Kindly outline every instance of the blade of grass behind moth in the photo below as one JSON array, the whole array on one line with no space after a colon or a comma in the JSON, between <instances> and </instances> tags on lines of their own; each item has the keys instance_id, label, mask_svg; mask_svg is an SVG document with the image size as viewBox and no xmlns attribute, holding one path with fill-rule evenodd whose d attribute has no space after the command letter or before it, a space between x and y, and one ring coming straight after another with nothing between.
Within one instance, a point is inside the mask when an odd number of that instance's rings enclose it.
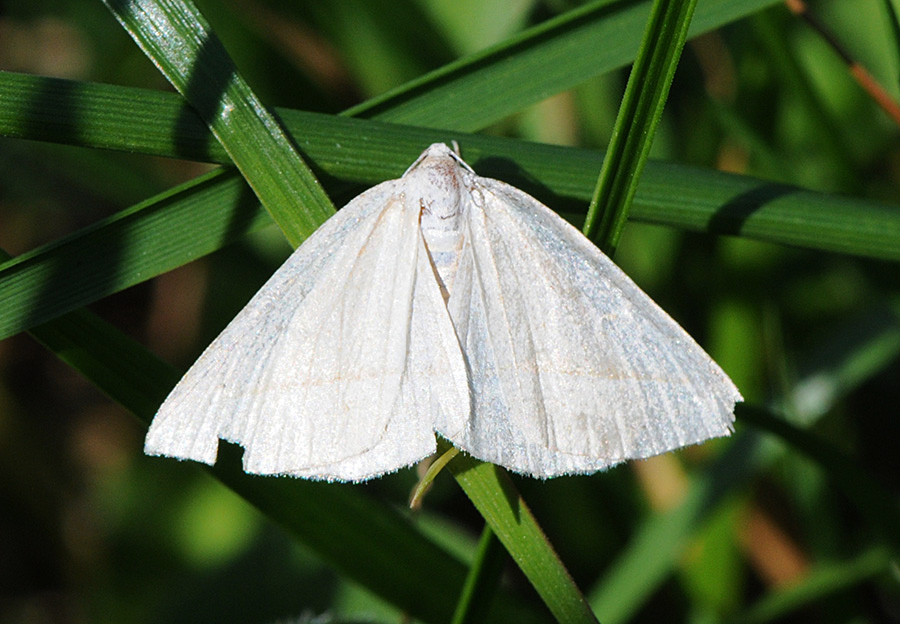
<instances>
[{"instance_id":1,"label":"blade of grass behind moth","mask_svg":"<svg viewBox=\"0 0 900 624\"><path fill-rule=\"evenodd\" d=\"M694 231L734 235L805 248L900 261L900 214L895 205L847 195L820 193L797 187L714 170L666 162L648 161L628 218ZM464 147L467 159L483 175L501 178L528 192L560 212L576 213L591 197L602 161L600 152L394 124L281 109L286 125L303 138L303 151L324 177L372 183L400 175L427 143L455 138ZM182 154L191 159L230 163L219 143L208 140L208 131L178 95L163 92L0 72L0 135L172 157ZM168 130L178 125L179 153ZM160 253L159 249L144 249L143 253Z\"/></svg>"},{"instance_id":2,"label":"blade of grass behind moth","mask_svg":"<svg viewBox=\"0 0 900 624\"><path fill-rule=\"evenodd\" d=\"M278 121L264 106L237 71L223 46L191 0L103 0L108 8L146 54L197 112L226 150L262 203L294 246L298 245L334 212L334 208L318 181L303 161Z\"/></svg>"},{"instance_id":3,"label":"blade of grass behind moth","mask_svg":"<svg viewBox=\"0 0 900 624\"><path fill-rule=\"evenodd\" d=\"M686 38L697 0L655 0L639 52L634 64L617 117L612 136L588 211L584 227L585 234L596 241L606 255L613 256L639 182Z\"/></svg>"},{"instance_id":4,"label":"blade of grass behind moth","mask_svg":"<svg viewBox=\"0 0 900 624\"><path fill-rule=\"evenodd\" d=\"M0 307L0 339L49 320L210 253L248 233L271 223L266 213L260 210L258 201L237 172L230 168L210 172L111 216L59 240L26 253L6 263L0 262L0 299L6 304Z\"/></svg>"},{"instance_id":5,"label":"blade of grass behind moth","mask_svg":"<svg viewBox=\"0 0 900 624\"><path fill-rule=\"evenodd\" d=\"M624 66L632 60L649 10L649 0L595 0L533 27L492 47L454 62L349 109L344 114L428 127L473 131L481 129L552 95L573 87L586 79ZM781 0L720 0L701 5L691 34L701 34L776 4Z\"/></svg>"},{"instance_id":6,"label":"blade of grass behind moth","mask_svg":"<svg viewBox=\"0 0 900 624\"><path fill-rule=\"evenodd\" d=\"M470 567L464 586L455 610L451 624L476 624L486 621L489 606L499 584L507 554L502 545L489 525L486 523L476 549L475 559Z\"/></svg>"},{"instance_id":7,"label":"blade of grass behind moth","mask_svg":"<svg viewBox=\"0 0 900 624\"><path fill-rule=\"evenodd\" d=\"M255 197L233 169L208 174L133 206L61 240L30 251L0 267L0 340L204 255L270 222ZM730 174L667 163L648 162L632 208L631 219L691 230L732 234L786 244L892 260L900 260L900 212L893 206L846 196L818 193ZM305 113L285 112L289 121L296 115L307 132L304 148L328 180L360 180L371 184L401 174L424 144L447 138L447 133L419 128ZM508 139L453 133L466 147L466 155L480 173L505 179L564 212L568 202L573 212L589 198L602 155L594 151L535 144ZM140 111L140 102L155 97L153 91L137 90L125 100L116 99L117 88L0 73L0 111L7 98L3 85L11 81L28 89L20 98L24 126L55 126L62 136L71 136L76 128L46 121L40 94L89 93L89 109L117 108ZM25 130L10 116L4 120L0 112L0 128ZM365 137L352 151L334 143ZM175 94L161 94L177 109ZM508 168L507 162L515 162L521 170Z\"/></svg>"},{"instance_id":8,"label":"blade of grass behind moth","mask_svg":"<svg viewBox=\"0 0 900 624\"><path fill-rule=\"evenodd\" d=\"M597 620L589 605L540 527L505 470L492 464L482 462L460 452L448 465L451 473L518 566L532 584L544 602L559 622L570 624L587 623L596 624ZM440 440L439 450L450 443Z\"/></svg>"},{"instance_id":9,"label":"blade of grass behind moth","mask_svg":"<svg viewBox=\"0 0 900 624\"><path fill-rule=\"evenodd\" d=\"M320 483L302 480L254 478L243 473L233 448L227 448L211 473L313 550L367 588L416 617L428 622L443 622L455 603L464 582L465 568L460 562L416 530L399 513L363 494L352 486ZM114 400L133 413L146 427L166 394L179 378L179 372L153 355L140 344L86 310L77 310L30 330L36 339ZM539 618L501 594L487 606L492 621L541 622ZM10 257L0 249L0 262ZM402 566L395 565L398 557L406 563ZM336 516L346 519L337 523L332 520Z\"/></svg>"}]
</instances>

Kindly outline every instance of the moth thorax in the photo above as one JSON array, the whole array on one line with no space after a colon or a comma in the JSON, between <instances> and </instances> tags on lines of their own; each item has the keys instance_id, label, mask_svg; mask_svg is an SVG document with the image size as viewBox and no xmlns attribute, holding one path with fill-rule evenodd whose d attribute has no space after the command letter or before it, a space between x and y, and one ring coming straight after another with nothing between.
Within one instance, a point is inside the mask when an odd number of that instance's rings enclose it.
<instances>
[{"instance_id":1,"label":"moth thorax","mask_svg":"<svg viewBox=\"0 0 900 624\"><path fill-rule=\"evenodd\" d=\"M458 268L463 239L462 232L443 229L427 229L423 227L422 232L424 240L430 256L431 263L439 282L444 299L448 301Z\"/></svg>"}]
</instances>

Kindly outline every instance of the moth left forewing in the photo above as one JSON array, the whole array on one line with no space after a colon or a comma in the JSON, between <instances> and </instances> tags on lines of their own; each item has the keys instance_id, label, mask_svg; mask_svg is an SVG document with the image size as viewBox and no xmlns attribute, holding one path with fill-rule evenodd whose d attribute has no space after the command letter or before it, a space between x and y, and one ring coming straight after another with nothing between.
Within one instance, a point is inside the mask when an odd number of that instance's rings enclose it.
<instances>
[{"instance_id":1,"label":"moth left forewing","mask_svg":"<svg viewBox=\"0 0 900 624\"><path fill-rule=\"evenodd\" d=\"M473 206L466 224L466 245L449 307L468 361L475 408L472 425L458 443L476 456L540 478L575 472L591 472L630 458L645 457L730 432L734 402L740 398L732 383L695 342L617 267L578 232L549 209L518 189L494 180L475 177L471 191Z\"/></svg>"},{"instance_id":2,"label":"moth left forewing","mask_svg":"<svg viewBox=\"0 0 900 624\"><path fill-rule=\"evenodd\" d=\"M406 377L417 260L421 245L416 206L405 205L402 181L393 181L359 197L323 226L325 234L335 229L335 236L317 237L300 247L202 356L162 406L147 437L147 452L214 462L218 437L244 446L244 469L255 474L284 474L321 479L361 480L399 469L425 457L435 449L435 438L429 413L421 411Z\"/></svg>"},{"instance_id":3,"label":"moth left forewing","mask_svg":"<svg viewBox=\"0 0 900 624\"><path fill-rule=\"evenodd\" d=\"M271 415L258 423L246 443L245 466L249 472L278 473L326 479L361 480L411 464L433 451L435 443L432 424L417 408L414 396L405 382L419 245L418 219L414 209L406 203L400 182L379 213L369 235L363 239L342 241L344 259L325 283L307 297L307 305L280 347L280 358L268 364L274 383L264 390L262 411Z\"/></svg>"},{"instance_id":4,"label":"moth left forewing","mask_svg":"<svg viewBox=\"0 0 900 624\"><path fill-rule=\"evenodd\" d=\"M361 225L371 221L372 215L392 194L391 183L385 183L367 191L318 229L275 273L203 353L170 393L154 417L145 441L145 452L152 455L162 455L213 464L216 459L219 438L240 442L250 435L260 415L253 406L255 397L264 392L266 371L290 324L309 293L322 279L326 279L330 269L339 258L341 244L361 232Z\"/></svg>"}]
</instances>

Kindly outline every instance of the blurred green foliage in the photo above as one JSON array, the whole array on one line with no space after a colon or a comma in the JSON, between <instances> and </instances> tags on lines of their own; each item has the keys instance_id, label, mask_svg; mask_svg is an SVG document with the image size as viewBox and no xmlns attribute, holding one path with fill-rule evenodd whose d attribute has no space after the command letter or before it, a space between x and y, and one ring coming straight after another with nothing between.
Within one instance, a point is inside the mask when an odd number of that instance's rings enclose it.
<instances>
[{"instance_id":1,"label":"blurred green foliage","mask_svg":"<svg viewBox=\"0 0 900 624\"><path fill-rule=\"evenodd\" d=\"M592 476L539 481L514 479L524 497L602 622L886 622L900 619L897 554L900 477L900 271L895 261L866 259L864 239L856 256L630 222L615 260L704 346L734 379L752 408L739 412L736 436ZM200 467L141 455L143 425L24 333L0 341L0 622L275 622L329 614L336 622L401 622L403 609L341 572L347 564L324 560L316 544L300 544L273 522L271 510L262 515ZM900 161L898 130L851 79L845 67L817 36L777 4L688 42L653 146L654 159L751 176L866 201L884 201L886 212L897 213ZM283 0L204 1L197 3L248 82L267 105L335 114L579 6L567 0L463 2L441 0L290 2ZM0 246L13 257L63 237L210 170L211 164L88 148L90 135L36 140L0 138ZM278 229L259 223L252 233L195 262L90 304L89 309L180 369L184 370L266 279L290 249ZM8 6L0 16L0 70L160 90L171 88L101 4L70 0L33 0ZM323 488L344 488L389 508L462 567L472 559L483 522L451 478L439 477L419 516L403 519L405 502L417 476L410 469L361 486L317 486L282 479L270 488L274 501L321 497L323 513L342 503ZM599 150L607 144L627 73L615 68L493 123L483 133ZM900 46L890 26L886 0L831 0L811 5L895 98L900 92ZM550 617L520 572L508 564L502 583L504 599L544 621ZM329 187L338 205L366 178L336 175ZM347 559L361 558L393 545L346 543ZM336 513L321 523L364 527L367 519ZM284 517L305 512L285 502ZM435 579L450 578L455 570L435 570ZM564 62L544 70L565 73Z\"/></svg>"}]
</instances>

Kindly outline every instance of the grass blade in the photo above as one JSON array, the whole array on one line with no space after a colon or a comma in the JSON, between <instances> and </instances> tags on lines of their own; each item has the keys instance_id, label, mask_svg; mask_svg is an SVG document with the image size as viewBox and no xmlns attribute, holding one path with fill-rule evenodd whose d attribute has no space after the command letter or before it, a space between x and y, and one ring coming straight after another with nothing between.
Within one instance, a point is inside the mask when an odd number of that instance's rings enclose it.
<instances>
[{"instance_id":1,"label":"grass blade","mask_svg":"<svg viewBox=\"0 0 900 624\"><path fill-rule=\"evenodd\" d=\"M900 260L900 207L871 200L813 192L796 187L706 169L651 160L647 163L630 212L630 219L696 231L743 236L782 244L890 260ZM424 147L435 141L459 140L467 159L481 174L501 178L529 192L557 210L577 212L590 199L602 161L602 152L527 143L501 138L419 128L281 109L279 114L293 133L304 135L301 145L306 157L326 183L335 178L372 184L401 174ZM211 140L201 120L174 94L0 72L0 135L176 157L175 144L185 147L184 157L229 163L226 152ZM183 114L180 133L172 134L177 119Z\"/></svg>"},{"instance_id":2,"label":"grass blade","mask_svg":"<svg viewBox=\"0 0 900 624\"><path fill-rule=\"evenodd\" d=\"M294 246L298 245L334 212L334 208L318 181L302 160L278 121L266 109L237 71L224 48L193 3L188 0L105 0L105 4L146 54L192 106L222 145L261 201Z\"/></svg>"},{"instance_id":3,"label":"grass blade","mask_svg":"<svg viewBox=\"0 0 900 624\"><path fill-rule=\"evenodd\" d=\"M350 115L436 128L448 128L469 131L481 129L552 95L568 89L591 77L622 67L633 60L650 9L650 0L598 0L567 12L530 29L497 45L448 65L346 111ZM777 0L720 0L701 4L691 34L699 34L752 14L771 5L777 4Z\"/></svg>"},{"instance_id":4,"label":"grass blade","mask_svg":"<svg viewBox=\"0 0 900 624\"><path fill-rule=\"evenodd\" d=\"M594 239L607 255L614 255L654 137L682 51L697 0L655 0L641 46L629 79L594 193L587 214L584 231L588 237Z\"/></svg>"},{"instance_id":5,"label":"grass blade","mask_svg":"<svg viewBox=\"0 0 900 624\"><path fill-rule=\"evenodd\" d=\"M132 207L75 233L1 265L0 296L6 304L0 310L0 332L6 331L5 337L42 323L203 256L272 221L260 210L258 201L235 170L222 169L205 175Z\"/></svg>"},{"instance_id":6,"label":"grass blade","mask_svg":"<svg viewBox=\"0 0 900 624\"><path fill-rule=\"evenodd\" d=\"M584 623L596 623L597 619L505 471L497 466L479 461L461 453L448 465L456 480L537 591L558 621L569 624Z\"/></svg>"},{"instance_id":7,"label":"grass blade","mask_svg":"<svg viewBox=\"0 0 900 624\"><path fill-rule=\"evenodd\" d=\"M506 560L506 552L490 527L485 525L477 547L475 558L471 566L452 620L452 624L475 624L486 621L487 611L491 601L497 589L503 569L503 564Z\"/></svg>"}]
</instances>

